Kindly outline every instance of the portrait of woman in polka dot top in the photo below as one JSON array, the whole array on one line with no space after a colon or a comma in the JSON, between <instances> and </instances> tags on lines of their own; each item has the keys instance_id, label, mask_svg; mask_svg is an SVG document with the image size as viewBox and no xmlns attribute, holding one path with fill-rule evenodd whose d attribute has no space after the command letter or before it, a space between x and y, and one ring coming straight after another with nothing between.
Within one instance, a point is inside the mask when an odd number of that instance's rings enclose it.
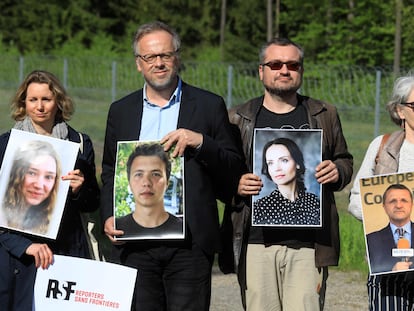
<instances>
[{"instance_id":1,"label":"portrait of woman in polka dot top","mask_svg":"<svg viewBox=\"0 0 414 311\"><path fill-rule=\"evenodd\" d=\"M297 144L291 139L284 137L278 137L266 143L263 148L261 173L274 183L275 189L269 194L261 198L254 202L253 207L252 221L253 225L274 225L297 226L321 226L321 212L320 201L317 195L306 191L304 179L306 169L303 154Z\"/></svg>"}]
</instances>

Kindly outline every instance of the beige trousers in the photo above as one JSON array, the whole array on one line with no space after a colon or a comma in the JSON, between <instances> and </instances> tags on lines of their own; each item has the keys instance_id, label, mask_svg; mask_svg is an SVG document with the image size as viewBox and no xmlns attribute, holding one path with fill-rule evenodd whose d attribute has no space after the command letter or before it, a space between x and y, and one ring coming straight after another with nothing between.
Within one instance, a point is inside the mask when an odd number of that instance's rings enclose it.
<instances>
[{"instance_id":1,"label":"beige trousers","mask_svg":"<svg viewBox=\"0 0 414 311\"><path fill-rule=\"evenodd\" d=\"M247 311L317 311L321 310L320 300L323 303L325 296L327 274L327 267L321 269L315 268L315 250L311 248L305 248L295 249L280 245L274 245L269 247L259 244L249 244L247 249L246 272L247 289L246 294Z\"/></svg>"}]
</instances>

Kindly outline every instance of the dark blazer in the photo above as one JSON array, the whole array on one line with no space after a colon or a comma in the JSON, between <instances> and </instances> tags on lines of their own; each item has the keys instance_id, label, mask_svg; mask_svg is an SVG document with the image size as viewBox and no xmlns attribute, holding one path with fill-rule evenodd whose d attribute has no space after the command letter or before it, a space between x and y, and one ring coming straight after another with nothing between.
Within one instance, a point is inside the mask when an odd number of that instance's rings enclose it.
<instances>
[{"instance_id":1,"label":"dark blazer","mask_svg":"<svg viewBox=\"0 0 414 311\"><path fill-rule=\"evenodd\" d=\"M396 247L390 225L387 225L386 227L378 231L367 234L367 243L369 259L371 267L371 273L391 272L394 265L399 261L401 261L401 258L395 257L392 256L392 249ZM414 223L411 223L411 241L414 242ZM412 261L414 257L409 260Z\"/></svg>"},{"instance_id":2,"label":"dark blazer","mask_svg":"<svg viewBox=\"0 0 414 311\"><path fill-rule=\"evenodd\" d=\"M229 121L225 104L221 97L207 91L182 83L182 96L177 128L185 128L203 134L203 144L199 150L188 148L185 153L184 169L186 222L193 241L208 253L212 254L220 249L219 228L219 222L216 198L228 202L236 191L243 161L242 156L239 150ZM113 215L113 192L114 174L117 146L118 141L138 140L140 131L143 108L143 90L140 89L113 103L109 110L106 129L102 167L102 184L101 214L103 222Z\"/></svg>"}]
</instances>

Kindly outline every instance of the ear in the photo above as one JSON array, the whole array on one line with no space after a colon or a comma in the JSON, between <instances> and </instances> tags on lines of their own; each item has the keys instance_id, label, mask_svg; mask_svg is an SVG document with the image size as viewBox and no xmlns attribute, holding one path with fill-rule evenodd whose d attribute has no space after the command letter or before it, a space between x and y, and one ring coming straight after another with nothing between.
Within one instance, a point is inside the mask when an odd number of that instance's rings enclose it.
<instances>
[{"instance_id":1,"label":"ear","mask_svg":"<svg viewBox=\"0 0 414 311\"><path fill-rule=\"evenodd\" d=\"M300 168L300 167L297 163L296 168L298 171Z\"/></svg>"},{"instance_id":2,"label":"ear","mask_svg":"<svg viewBox=\"0 0 414 311\"><path fill-rule=\"evenodd\" d=\"M260 82L261 81L263 81L263 73L264 67L263 65L259 65L258 71L259 75Z\"/></svg>"},{"instance_id":3,"label":"ear","mask_svg":"<svg viewBox=\"0 0 414 311\"><path fill-rule=\"evenodd\" d=\"M404 110L402 109L401 105L397 105L396 110L396 112L400 118L400 119L404 120L405 118Z\"/></svg>"},{"instance_id":4,"label":"ear","mask_svg":"<svg viewBox=\"0 0 414 311\"><path fill-rule=\"evenodd\" d=\"M140 61L139 57L136 57L135 61L138 73L139 72L143 71L142 70L142 67L140 65Z\"/></svg>"}]
</instances>

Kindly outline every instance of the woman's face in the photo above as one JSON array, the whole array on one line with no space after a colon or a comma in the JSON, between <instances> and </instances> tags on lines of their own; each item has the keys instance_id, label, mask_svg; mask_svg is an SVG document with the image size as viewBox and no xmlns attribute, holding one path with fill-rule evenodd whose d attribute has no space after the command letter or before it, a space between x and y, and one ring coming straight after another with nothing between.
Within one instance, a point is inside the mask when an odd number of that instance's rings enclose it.
<instances>
[{"instance_id":1,"label":"woman's face","mask_svg":"<svg viewBox=\"0 0 414 311\"><path fill-rule=\"evenodd\" d=\"M296 180L296 164L287 148L284 145L278 144L276 145L271 145L267 150L265 155L268 168L268 172L272 179L275 184L280 185L286 185L291 183Z\"/></svg>"},{"instance_id":2,"label":"woman's face","mask_svg":"<svg viewBox=\"0 0 414 311\"><path fill-rule=\"evenodd\" d=\"M48 155L41 155L34 158L29 167L24 177L22 192L25 200L28 205L37 205L41 203L48 198L55 184L57 172L56 162L54 158Z\"/></svg>"},{"instance_id":3,"label":"woman's face","mask_svg":"<svg viewBox=\"0 0 414 311\"><path fill-rule=\"evenodd\" d=\"M54 124L55 119L58 109L58 107L52 92L49 88L48 84L44 83L31 83L28 87L25 101L26 113L31 119L35 127L40 127L50 132Z\"/></svg>"}]
</instances>

